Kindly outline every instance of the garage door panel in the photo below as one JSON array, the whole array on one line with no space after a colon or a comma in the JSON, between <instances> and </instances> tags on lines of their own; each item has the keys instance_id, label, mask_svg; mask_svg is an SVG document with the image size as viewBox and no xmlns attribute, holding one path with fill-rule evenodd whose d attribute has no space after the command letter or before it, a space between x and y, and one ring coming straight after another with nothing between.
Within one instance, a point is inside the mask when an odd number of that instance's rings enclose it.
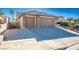
<instances>
[{"instance_id":1,"label":"garage door panel","mask_svg":"<svg viewBox=\"0 0 79 59\"><path fill-rule=\"evenodd\" d=\"M53 25L52 19L40 18L40 22L39 20L40 24L40 27L52 27Z\"/></svg>"},{"instance_id":2,"label":"garage door panel","mask_svg":"<svg viewBox=\"0 0 79 59\"><path fill-rule=\"evenodd\" d=\"M25 24L26 22L26 27L29 28L34 27L34 18L32 17L27 17L26 21Z\"/></svg>"}]
</instances>

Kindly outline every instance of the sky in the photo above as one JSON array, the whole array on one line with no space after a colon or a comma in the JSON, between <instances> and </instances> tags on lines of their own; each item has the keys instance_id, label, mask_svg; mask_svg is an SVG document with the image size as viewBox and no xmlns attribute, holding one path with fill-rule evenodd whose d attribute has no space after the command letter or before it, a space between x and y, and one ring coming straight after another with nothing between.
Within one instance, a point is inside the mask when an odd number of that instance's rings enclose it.
<instances>
[{"instance_id":1,"label":"sky","mask_svg":"<svg viewBox=\"0 0 79 59\"><path fill-rule=\"evenodd\" d=\"M16 18L16 12L26 12L36 10L37 11L44 12L57 16L64 16L64 18L72 18L70 17L75 18L79 18L79 14L78 16L79 12L79 8L4 8L0 8L0 12L1 10L3 12L5 16L11 17L10 13L9 13L11 9L15 10L13 11L15 12L13 17Z\"/></svg>"}]
</instances>

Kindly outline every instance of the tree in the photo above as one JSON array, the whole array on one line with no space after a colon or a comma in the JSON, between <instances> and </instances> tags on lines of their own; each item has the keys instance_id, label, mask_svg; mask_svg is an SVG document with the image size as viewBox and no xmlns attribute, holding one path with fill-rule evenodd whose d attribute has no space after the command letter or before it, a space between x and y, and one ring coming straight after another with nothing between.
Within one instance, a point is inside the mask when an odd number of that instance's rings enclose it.
<instances>
[{"instance_id":1,"label":"tree","mask_svg":"<svg viewBox=\"0 0 79 59\"><path fill-rule=\"evenodd\" d=\"M4 17L4 14L1 10L0 13L0 17Z\"/></svg>"},{"instance_id":2,"label":"tree","mask_svg":"<svg viewBox=\"0 0 79 59\"><path fill-rule=\"evenodd\" d=\"M66 20L73 20L73 18L69 18Z\"/></svg>"},{"instance_id":3,"label":"tree","mask_svg":"<svg viewBox=\"0 0 79 59\"><path fill-rule=\"evenodd\" d=\"M75 21L75 26L78 27L79 27L79 19L78 17Z\"/></svg>"},{"instance_id":4,"label":"tree","mask_svg":"<svg viewBox=\"0 0 79 59\"><path fill-rule=\"evenodd\" d=\"M70 25L74 25L75 21L73 18L68 18L67 21L69 24Z\"/></svg>"},{"instance_id":5,"label":"tree","mask_svg":"<svg viewBox=\"0 0 79 59\"><path fill-rule=\"evenodd\" d=\"M76 19L70 18L67 19L68 25L68 26L71 30L72 29L74 28L75 20Z\"/></svg>"},{"instance_id":6,"label":"tree","mask_svg":"<svg viewBox=\"0 0 79 59\"><path fill-rule=\"evenodd\" d=\"M12 18L13 21L14 17L13 19L14 12L15 11L11 9L10 12L10 14Z\"/></svg>"}]
</instances>

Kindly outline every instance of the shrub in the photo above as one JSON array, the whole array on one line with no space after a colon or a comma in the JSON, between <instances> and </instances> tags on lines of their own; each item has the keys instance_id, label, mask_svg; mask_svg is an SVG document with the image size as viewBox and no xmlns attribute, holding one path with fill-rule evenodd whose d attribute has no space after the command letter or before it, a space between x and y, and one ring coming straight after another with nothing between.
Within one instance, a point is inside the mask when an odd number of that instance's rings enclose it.
<instances>
[{"instance_id":1,"label":"shrub","mask_svg":"<svg viewBox=\"0 0 79 59\"><path fill-rule=\"evenodd\" d=\"M60 25L63 26L68 26L68 23L66 22L60 22Z\"/></svg>"},{"instance_id":2,"label":"shrub","mask_svg":"<svg viewBox=\"0 0 79 59\"><path fill-rule=\"evenodd\" d=\"M67 22L63 22L62 25L64 26L68 26L68 23Z\"/></svg>"}]
</instances>

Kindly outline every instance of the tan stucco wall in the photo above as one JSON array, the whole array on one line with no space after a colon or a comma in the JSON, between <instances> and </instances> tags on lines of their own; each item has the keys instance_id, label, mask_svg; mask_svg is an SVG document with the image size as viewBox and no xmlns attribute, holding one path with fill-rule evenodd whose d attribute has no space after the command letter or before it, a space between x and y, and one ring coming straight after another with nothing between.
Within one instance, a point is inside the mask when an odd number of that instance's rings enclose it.
<instances>
[{"instance_id":1,"label":"tan stucco wall","mask_svg":"<svg viewBox=\"0 0 79 59\"><path fill-rule=\"evenodd\" d=\"M21 16L18 21L19 25L18 23L19 28L24 28L24 20L23 16Z\"/></svg>"}]
</instances>

